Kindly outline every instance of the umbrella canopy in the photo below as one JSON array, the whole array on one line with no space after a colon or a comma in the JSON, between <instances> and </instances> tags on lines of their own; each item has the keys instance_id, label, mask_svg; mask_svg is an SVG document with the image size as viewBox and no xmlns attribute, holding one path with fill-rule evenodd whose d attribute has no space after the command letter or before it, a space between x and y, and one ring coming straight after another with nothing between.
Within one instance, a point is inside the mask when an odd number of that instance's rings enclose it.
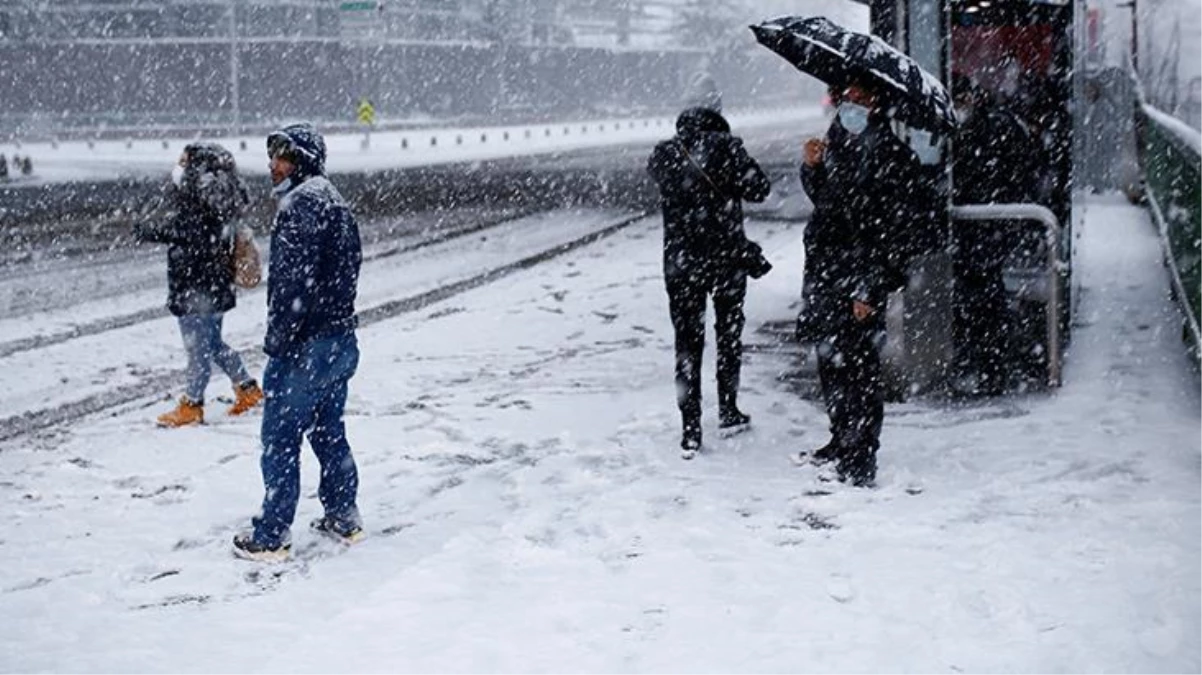
<instances>
[{"instance_id":1,"label":"umbrella canopy","mask_svg":"<svg viewBox=\"0 0 1202 675\"><path fill-rule=\"evenodd\" d=\"M798 69L838 88L855 81L867 81L877 84L875 88L895 117L910 126L936 132L954 131L956 121L951 97L939 80L924 70L912 59L876 37L847 29L823 17L781 17L750 27L759 42L787 60Z\"/></svg>"}]
</instances>

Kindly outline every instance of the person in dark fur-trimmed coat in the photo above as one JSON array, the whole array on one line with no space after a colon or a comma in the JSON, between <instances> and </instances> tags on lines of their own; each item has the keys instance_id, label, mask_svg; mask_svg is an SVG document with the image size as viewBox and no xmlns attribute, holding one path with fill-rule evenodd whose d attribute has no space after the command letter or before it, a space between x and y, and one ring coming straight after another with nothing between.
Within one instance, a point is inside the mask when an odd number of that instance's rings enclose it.
<instances>
[{"instance_id":1,"label":"person in dark fur-trimmed coat","mask_svg":"<svg viewBox=\"0 0 1202 675\"><path fill-rule=\"evenodd\" d=\"M737 405L742 355L743 307L749 271L758 275L767 271L754 267L767 264L757 246L749 242L744 231L742 201L762 202L770 192L771 182L718 112L702 107L686 109L678 118L674 138L658 143L648 161L648 171L659 187L663 219L663 253L664 275L675 339L675 377L678 407L682 417L682 456L688 460L701 448L701 365L704 343L707 298L712 298L716 320L719 426L724 432L745 428L751 420Z\"/></svg>"}]
</instances>

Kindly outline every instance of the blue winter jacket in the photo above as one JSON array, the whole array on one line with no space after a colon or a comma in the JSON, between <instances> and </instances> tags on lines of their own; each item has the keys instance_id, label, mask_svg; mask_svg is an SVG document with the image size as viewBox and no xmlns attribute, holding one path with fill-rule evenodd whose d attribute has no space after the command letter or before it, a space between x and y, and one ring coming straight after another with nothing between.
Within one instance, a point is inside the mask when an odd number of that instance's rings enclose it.
<instances>
[{"instance_id":1,"label":"blue winter jacket","mask_svg":"<svg viewBox=\"0 0 1202 675\"><path fill-rule=\"evenodd\" d=\"M305 342L353 333L357 325L354 305L362 256L358 228L352 212L338 191L324 175L324 143L320 143L320 161L301 164L292 178L299 183L282 194L272 229L268 281L268 322L264 351L271 357L285 357L296 354Z\"/></svg>"}]
</instances>

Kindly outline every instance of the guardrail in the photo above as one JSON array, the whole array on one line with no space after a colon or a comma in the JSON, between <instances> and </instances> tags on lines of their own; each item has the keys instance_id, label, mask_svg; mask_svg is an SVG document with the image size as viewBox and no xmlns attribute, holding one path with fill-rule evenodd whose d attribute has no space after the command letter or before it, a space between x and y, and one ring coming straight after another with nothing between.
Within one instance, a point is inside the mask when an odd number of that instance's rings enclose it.
<instances>
[{"instance_id":1,"label":"guardrail","mask_svg":"<svg viewBox=\"0 0 1202 675\"><path fill-rule=\"evenodd\" d=\"M1190 342L1195 361L1202 355L1202 341L1199 330L1199 318L1202 300L1202 193L1200 178L1202 170L1202 135L1178 120L1142 102L1136 106L1136 125L1146 189L1146 197L1160 233L1166 264L1170 271L1174 294L1184 315L1184 338Z\"/></svg>"},{"instance_id":2,"label":"guardrail","mask_svg":"<svg viewBox=\"0 0 1202 675\"><path fill-rule=\"evenodd\" d=\"M1036 270L1035 274L1043 278L1045 285L1032 293L1045 302L1047 363L1046 384L1053 387L1061 385L1062 363L1061 354L1060 317L1062 298L1061 274L1064 269L1060 257L1061 226L1057 218L1048 208L1035 204L988 204L984 205L956 205L951 208L951 219L953 224L967 222L982 223L987 226L1010 227L1034 224L1042 228L1043 240L1046 251L1046 263L1044 267Z\"/></svg>"}]
</instances>

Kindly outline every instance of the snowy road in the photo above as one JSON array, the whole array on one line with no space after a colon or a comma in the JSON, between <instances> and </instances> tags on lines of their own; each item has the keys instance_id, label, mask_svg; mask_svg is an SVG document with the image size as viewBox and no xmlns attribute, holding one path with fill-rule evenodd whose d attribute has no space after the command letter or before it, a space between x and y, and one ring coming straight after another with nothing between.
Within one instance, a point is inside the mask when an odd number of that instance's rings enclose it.
<instances>
[{"instance_id":1,"label":"snowy road","mask_svg":"<svg viewBox=\"0 0 1202 675\"><path fill-rule=\"evenodd\" d=\"M167 397L183 376L176 320L161 309L163 289L140 291L152 268L149 264L128 269L125 253L116 253L116 261L99 269L92 265L74 268L86 290L76 290L66 308L24 313L0 323L5 339L0 345L0 366L14 379L0 394L0 440L53 423L57 423L161 392ZM523 260L553 252L631 219L628 213L560 210L523 217L502 213L430 229L420 228L367 247L358 304L363 321L370 322L398 314L398 303L420 304L427 294L443 295L492 270L506 270ZM265 285L241 295L239 307L225 316L225 341L257 362L264 326ZM88 278L93 289L104 288L104 280L123 291L111 298L101 289L99 299L88 301Z\"/></svg>"},{"instance_id":2,"label":"snowy road","mask_svg":"<svg viewBox=\"0 0 1202 675\"><path fill-rule=\"evenodd\" d=\"M1143 213L1111 197L1088 201L1079 232L1077 277L1083 290L1062 390L957 407L924 401L888 406L878 490L833 488L787 463L785 452L825 442L825 414L811 402L797 399L780 379L796 365L788 353L749 352L743 399L756 427L743 437L719 441L707 406L707 452L689 464L677 459L670 328L660 274L658 217L644 219L590 245L360 331L364 362L351 387L347 426L361 469L367 540L345 552L323 547L302 525L317 514L315 461L306 455L295 561L273 569L232 560L227 541L259 504L257 420L215 418L203 428L158 431L144 402L0 444L0 612L11 619L0 632L0 671L593 671L620 672L884 671L1197 672L1200 662L1200 407L1197 378L1185 367L1154 230ZM180 356L169 319L44 349L3 369L5 411L138 379L128 366L99 376L86 365L119 355L118 362L165 363ZM555 214L559 227L513 225L508 235L466 238L379 260L365 268L363 306L427 289L433 281L587 231L622 214ZM777 268L750 287L748 328L791 316L799 281L799 226L758 220L748 225ZM251 297L231 317L231 334L244 346L261 330L262 306ZM706 366L708 407L712 405L712 348Z\"/></svg>"}]
</instances>

